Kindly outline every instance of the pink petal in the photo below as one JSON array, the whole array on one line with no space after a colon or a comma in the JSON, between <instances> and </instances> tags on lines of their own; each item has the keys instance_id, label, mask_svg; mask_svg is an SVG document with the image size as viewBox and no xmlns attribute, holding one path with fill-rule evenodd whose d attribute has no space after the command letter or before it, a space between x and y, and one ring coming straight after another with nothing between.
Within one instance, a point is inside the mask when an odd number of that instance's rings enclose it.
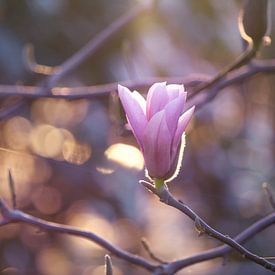
<instances>
[{"instance_id":1,"label":"pink petal","mask_svg":"<svg viewBox=\"0 0 275 275\"><path fill-rule=\"evenodd\" d=\"M156 83L151 86L148 92L147 99L146 113L148 122L157 112L158 112L163 109L166 104L167 104L169 99L167 94L166 83L167 82L163 82L161 83Z\"/></svg>"},{"instance_id":2,"label":"pink petal","mask_svg":"<svg viewBox=\"0 0 275 275\"><path fill-rule=\"evenodd\" d=\"M171 155L170 157L172 139L167 125L164 111L159 111L161 112L156 113L149 122L145 131L143 139L143 145L144 151L143 151L145 162L146 167L150 176L156 178L163 178L169 171L171 163Z\"/></svg>"},{"instance_id":3,"label":"pink petal","mask_svg":"<svg viewBox=\"0 0 275 275\"><path fill-rule=\"evenodd\" d=\"M185 132L185 130L189 122L190 121L195 109L195 106L193 106L185 112L181 116L179 119L177 128L175 134L173 142L173 146L172 153L173 157L172 158L174 157L174 154L176 154L183 132Z\"/></svg>"},{"instance_id":4,"label":"pink petal","mask_svg":"<svg viewBox=\"0 0 275 275\"><path fill-rule=\"evenodd\" d=\"M143 136L144 130L147 124L147 122L145 112L145 105L141 98L137 95L137 91L136 93L131 93L131 91L127 88L123 86L119 85L118 86L118 90L119 96L126 114L128 121L137 140L139 144L140 145L141 145L141 141Z\"/></svg>"},{"instance_id":5,"label":"pink petal","mask_svg":"<svg viewBox=\"0 0 275 275\"><path fill-rule=\"evenodd\" d=\"M137 101L141 107L145 115L146 111L146 101L144 97L139 93L137 91L133 91L132 95Z\"/></svg>"},{"instance_id":6,"label":"pink petal","mask_svg":"<svg viewBox=\"0 0 275 275\"><path fill-rule=\"evenodd\" d=\"M185 100L184 95L179 95L179 96L170 102L165 106L165 114L166 120L170 133L170 134L173 138L177 127L179 118L183 112L185 103Z\"/></svg>"},{"instance_id":7,"label":"pink petal","mask_svg":"<svg viewBox=\"0 0 275 275\"><path fill-rule=\"evenodd\" d=\"M173 100L174 99L180 95L181 94L185 95L185 100L183 101L186 101L187 94L184 89L184 86L182 85L174 84L170 84L166 86L169 99L169 101Z\"/></svg>"}]
</instances>

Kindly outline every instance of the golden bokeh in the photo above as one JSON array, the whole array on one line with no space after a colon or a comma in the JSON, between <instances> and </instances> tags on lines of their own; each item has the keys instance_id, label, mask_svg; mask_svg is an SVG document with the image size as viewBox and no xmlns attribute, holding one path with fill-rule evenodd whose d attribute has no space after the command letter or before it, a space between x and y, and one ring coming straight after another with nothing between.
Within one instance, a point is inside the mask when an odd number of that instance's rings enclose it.
<instances>
[{"instance_id":1,"label":"golden bokeh","mask_svg":"<svg viewBox=\"0 0 275 275\"><path fill-rule=\"evenodd\" d=\"M50 247L41 251L38 255L36 260L36 264L39 271L44 275L65 275L70 274L70 271L72 267L70 262L66 257L65 253L61 250L57 248L51 247Z\"/></svg>"},{"instance_id":2,"label":"golden bokeh","mask_svg":"<svg viewBox=\"0 0 275 275\"><path fill-rule=\"evenodd\" d=\"M106 175L112 174L114 171L115 170L107 167L99 166L97 166L96 169L99 173Z\"/></svg>"},{"instance_id":3,"label":"golden bokeh","mask_svg":"<svg viewBox=\"0 0 275 275\"><path fill-rule=\"evenodd\" d=\"M71 163L78 165L80 165L84 163L90 159L92 151L91 152L91 147L87 144L81 144L71 140L66 140L68 141L65 141L63 146L62 149L62 153L65 160Z\"/></svg>"},{"instance_id":4,"label":"golden bokeh","mask_svg":"<svg viewBox=\"0 0 275 275\"><path fill-rule=\"evenodd\" d=\"M87 113L89 105L88 101L84 100L70 101L62 99L57 100L55 99L37 99L32 106L32 116L35 120L43 123L61 127L71 127L77 124L82 121L85 117Z\"/></svg>"},{"instance_id":5,"label":"golden bokeh","mask_svg":"<svg viewBox=\"0 0 275 275\"><path fill-rule=\"evenodd\" d=\"M32 201L34 205L38 211L44 214L53 214L59 211L62 205L62 200L60 192L55 188L54 187L46 186L41 186L37 188L36 189L32 195Z\"/></svg>"},{"instance_id":6,"label":"golden bokeh","mask_svg":"<svg viewBox=\"0 0 275 275\"><path fill-rule=\"evenodd\" d=\"M66 219L66 224L72 225L82 229L90 231L107 240L115 244L116 240L114 230L112 224L106 219L98 213L89 209L82 208L77 206L77 202L69 209ZM77 255L83 255L84 258L90 258L92 252L93 256L97 255L101 256L103 251L105 251L103 248L94 243L89 240L69 236L65 236L67 246L68 244L73 252Z\"/></svg>"},{"instance_id":7,"label":"golden bokeh","mask_svg":"<svg viewBox=\"0 0 275 275\"><path fill-rule=\"evenodd\" d=\"M138 170L142 170L144 166L144 161L142 153L135 147L130 145L120 143L116 143L116 144L111 145L104 153L108 160L114 161L115 162L125 167L134 169Z\"/></svg>"},{"instance_id":8,"label":"golden bokeh","mask_svg":"<svg viewBox=\"0 0 275 275\"><path fill-rule=\"evenodd\" d=\"M29 136L32 129L32 126L28 119L18 116L17 116L8 120L5 124L3 128L3 135L5 142L9 148L11 148L17 150L26 150L28 146L29 142Z\"/></svg>"}]
</instances>

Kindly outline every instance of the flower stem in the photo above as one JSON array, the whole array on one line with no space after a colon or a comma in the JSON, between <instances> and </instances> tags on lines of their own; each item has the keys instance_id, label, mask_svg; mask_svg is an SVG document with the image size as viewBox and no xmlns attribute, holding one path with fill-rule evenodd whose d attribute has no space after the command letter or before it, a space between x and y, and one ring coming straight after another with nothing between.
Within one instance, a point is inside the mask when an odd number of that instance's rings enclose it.
<instances>
[{"instance_id":1,"label":"flower stem","mask_svg":"<svg viewBox=\"0 0 275 275\"><path fill-rule=\"evenodd\" d=\"M160 192L164 186L164 180L163 179L159 179L155 178L154 181L155 186L158 192L159 191Z\"/></svg>"}]
</instances>

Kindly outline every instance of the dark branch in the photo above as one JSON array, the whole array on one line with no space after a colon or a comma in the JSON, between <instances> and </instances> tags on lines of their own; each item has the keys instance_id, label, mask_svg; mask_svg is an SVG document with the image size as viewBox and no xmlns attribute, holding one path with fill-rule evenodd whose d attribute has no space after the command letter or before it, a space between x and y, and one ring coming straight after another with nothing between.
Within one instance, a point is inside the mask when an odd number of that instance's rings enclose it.
<instances>
[{"instance_id":1,"label":"dark branch","mask_svg":"<svg viewBox=\"0 0 275 275\"><path fill-rule=\"evenodd\" d=\"M139 256L130 253L123 250L119 248L102 238L91 232L79 229L71 226L63 225L51 222L46 221L32 216L25 213L19 210L9 209L2 199L0 199L0 211L2 215L3 219L0 225L2 225L10 223L21 222L35 226L42 230L58 233L71 235L84 238L94 242L95 243L104 248L114 255L127 261L131 263L144 268L147 270L152 271L158 267L145 259Z\"/></svg>"},{"instance_id":2,"label":"dark branch","mask_svg":"<svg viewBox=\"0 0 275 275\"><path fill-rule=\"evenodd\" d=\"M213 249L208 250L196 255L180 260L173 262L169 264L169 268L171 272L175 272L188 266L205 261L213 259L218 257L222 257L233 250L233 248L227 245L223 245ZM269 215L256 222L235 237L234 240L239 243L242 244L246 242L253 237L258 233L262 231L271 225L275 223L275 212ZM266 256L265 259L269 259Z\"/></svg>"},{"instance_id":3,"label":"dark branch","mask_svg":"<svg viewBox=\"0 0 275 275\"><path fill-rule=\"evenodd\" d=\"M54 74L48 77L46 81L45 86L48 91L56 85L62 78L75 69L83 62L89 57L90 57L96 53L99 48L103 45L126 26L144 12L149 11L151 6L149 5L138 5L122 16L116 20L108 27L102 31L88 42L87 44L58 67Z\"/></svg>"},{"instance_id":4,"label":"dark branch","mask_svg":"<svg viewBox=\"0 0 275 275\"><path fill-rule=\"evenodd\" d=\"M112 264L111 257L109 255L105 255L105 275L113 275Z\"/></svg>"},{"instance_id":5,"label":"dark branch","mask_svg":"<svg viewBox=\"0 0 275 275\"><path fill-rule=\"evenodd\" d=\"M244 257L274 272L275 272L275 264L268 261L262 257L256 255L251 252L244 247L235 240L230 237L219 232L211 227L190 208L183 203L175 199L169 191L167 187L161 189L161 191L156 190L154 186L149 183L144 181L140 181L140 183L153 193L159 197L161 202L172 207L177 209L186 215L200 226L200 230L212 237L226 244L238 252Z\"/></svg>"},{"instance_id":6,"label":"dark branch","mask_svg":"<svg viewBox=\"0 0 275 275\"><path fill-rule=\"evenodd\" d=\"M164 261L155 255L152 251L146 239L144 238L142 238L141 241L141 243L144 248L152 260L153 260L161 264L165 264L168 262Z\"/></svg>"}]
</instances>

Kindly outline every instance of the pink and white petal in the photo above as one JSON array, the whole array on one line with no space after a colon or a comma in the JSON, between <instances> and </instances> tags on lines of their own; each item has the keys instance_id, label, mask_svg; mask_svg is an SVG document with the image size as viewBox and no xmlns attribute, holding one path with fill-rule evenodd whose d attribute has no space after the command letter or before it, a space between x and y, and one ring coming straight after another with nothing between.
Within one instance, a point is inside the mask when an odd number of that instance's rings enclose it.
<instances>
[{"instance_id":1,"label":"pink and white petal","mask_svg":"<svg viewBox=\"0 0 275 275\"><path fill-rule=\"evenodd\" d=\"M158 112L163 109L166 104L167 104L169 99L168 96L166 86L166 82L162 82L160 83L156 83L151 86L148 92L147 99L146 112L148 122L157 112Z\"/></svg>"},{"instance_id":2,"label":"pink and white petal","mask_svg":"<svg viewBox=\"0 0 275 275\"><path fill-rule=\"evenodd\" d=\"M180 117L183 112L185 103L183 95L179 95L179 96L170 102L165 106L165 114L166 120L170 133L171 136L174 137L176 129L178 125L178 122Z\"/></svg>"},{"instance_id":3,"label":"pink and white petal","mask_svg":"<svg viewBox=\"0 0 275 275\"><path fill-rule=\"evenodd\" d=\"M176 153L180 142L182 135L185 131L186 128L188 124L191 119L195 109L195 106L193 106L185 112L181 116L179 119L177 128L175 134L172 147L172 155Z\"/></svg>"},{"instance_id":4,"label":"pink and white petal","mask_svg":"<svg viewBox=\"0 0 275 275\"><path fill-rule=\"evenodd\" d=\"M164 111L160 111L152 117L147 126L144 134L143 141L144 154L145 164L149 174L153 178L163 178L169 171L171 164L171 154L170 156L172 139L167 125Z\"/></svg>"},{"instance_id":5,"label":"pink and white petal","mask_svg":"<svg viewBox=\"0 0 275 275\"><path fill-rule=\"evenodd\" d=\"M144 112L143 107L141 106L139 101L134 97L129 89L120 85L119 84L118 89L119 96L126 114L128 121L139 144L140 145L141 145L141 141L143 136L144 130L147 124L146 116Z\"/></svg>"},{"instance_id":6,"label":"pink and white petal","mask_svg":"<svg viewBox=\"0 0 275 275\"><path fill-rule=\"evenodd\" d=\"M183 85L174 84L170 84L166 86L169 99L169 101L173 100L174 99L180 95L181 94L185 95L185 102L186 100L187 93L186 93Z\"/></svg>"},{"instance_id":7,"label":"pink and white petal","mask_svg":"<svg viewBox=\"0 0 275 275\"><path fill-rule=\"evenodd\" d=\"M133 94L133 96L139 103L139 104L144 112L145 115L146 111L146 101L144 97L139 93L137 91L133 91L132 96Z\"/></svg>"}]
</instances>

